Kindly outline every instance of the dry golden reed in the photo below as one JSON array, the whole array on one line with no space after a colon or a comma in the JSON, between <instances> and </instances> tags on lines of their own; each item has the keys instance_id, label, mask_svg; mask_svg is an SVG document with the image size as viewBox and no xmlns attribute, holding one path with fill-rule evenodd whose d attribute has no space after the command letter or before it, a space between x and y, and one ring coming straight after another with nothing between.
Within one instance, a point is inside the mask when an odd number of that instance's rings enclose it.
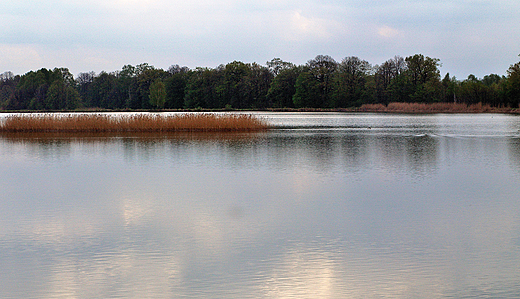
<instances>
[{"instance_id":1,"label":"dry golden reed","mask_svg":"<svg viewBox=\"0 0 520 299\"><path fill-rule=\"evenodd\" d=\"M263 120L248 114L225 114L195 113L191 114L163 115L155 114L114 115L98 114L71 114L15 115L6 117L0 127L0 132L122 132L177 132L181 131L198 132L216 132L259 131L268 129L269 125Z\"/></svg>"},{"instance_id":2,"label":"dry golden reed","mask_svg":"<svg viewBox=\"0 0 520 299\"><path fill-rule=\"evenodd\" d=\"M468 105L463 103L413 103L391 102L387 106L380 104L363 104L357 111L370 112L384 112L407 113L484 113L491 112L502 113L515 112L510 108L504 108L492 107L489 105L480 103Z\"/></svg>"}]
</instances>

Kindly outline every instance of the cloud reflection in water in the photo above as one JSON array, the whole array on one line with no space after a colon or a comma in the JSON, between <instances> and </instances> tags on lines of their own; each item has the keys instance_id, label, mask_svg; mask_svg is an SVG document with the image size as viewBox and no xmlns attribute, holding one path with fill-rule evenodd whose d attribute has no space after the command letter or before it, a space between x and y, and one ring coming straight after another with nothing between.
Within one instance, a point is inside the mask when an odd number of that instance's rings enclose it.
<instances>
[{"instance_id":1,"label":"cloud reflection in water","mask_svg":"<svg viewBox=\"0 0 520 299\"><path fill-rule=\"evenodd\" d=\"M28 298L144 297L249 298L436 297L482 295L519 295L516 271L519 267L520 204L513 199L519 190L516 138L458 138L428 134L381 134L377 132L306 130L302 132L283 129L259 134L206 135L202 134L118 136L4 136L0 138L1 191L0 260L0 296L9 298L24 294Z\"/></svg>"}]
</instances>

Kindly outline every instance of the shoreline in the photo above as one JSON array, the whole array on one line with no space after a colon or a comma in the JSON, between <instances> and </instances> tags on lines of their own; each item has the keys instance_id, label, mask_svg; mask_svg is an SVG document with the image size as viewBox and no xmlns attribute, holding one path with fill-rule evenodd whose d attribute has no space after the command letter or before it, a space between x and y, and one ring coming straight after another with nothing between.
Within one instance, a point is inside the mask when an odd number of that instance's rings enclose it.
<instances>
[{"instance_id":1,"label":"shoreline","mask_svg":"<svg viewBox=\"0 0 520 299\"><path fill-rule=\"evenodd\" d=\"M354 108L269 108L247 109L234 109L224 108L206 109L202 108L192 109L112 109L92 108L69 110L0 110L0 114L19 113L25 113L29 114L34 113L120 113L129 112L127 113L140 112L158 113L167 112L184 112L188 113L195 112L293 112L334 112L357 113L385 113L408 114L426 114L449 113L475 114L484 113L513 114L520 114L520 108L500 107L494 107L480 103L468 105L459 103L412 103L392 102L387 105L379 104L365 104L360 107Z\"/></svg>"}]
</instances>

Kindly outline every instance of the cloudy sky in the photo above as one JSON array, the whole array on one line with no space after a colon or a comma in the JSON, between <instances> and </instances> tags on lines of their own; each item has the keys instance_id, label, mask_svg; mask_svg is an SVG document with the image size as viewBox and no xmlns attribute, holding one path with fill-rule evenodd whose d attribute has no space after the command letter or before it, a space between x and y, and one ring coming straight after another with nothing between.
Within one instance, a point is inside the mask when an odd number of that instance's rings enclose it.
<instances>
[{"instance_id":1,"label":"cloudy sky","mask_svg":"<svg viewBox=\"0 0 520 299\"><path fill-rule=\"evenodd\" d=\"M191 67L213 67L236 60L263 64L275 57L298 64L303 64L317 55L329 55L338 61L348 56L357 56L374 64L379 64L396 55L406 57L417 53L441 59L441 74L449 73L462 80L472 73L479 77L492 73L503 75L510 65L520 60L520 0L246 0L0 0L0 18L2 22L0 33L0 72L9 71L20 74L41 68L68 67L72 73L110 71L120 70L124 64L146 63L165 69L174 64Z\"/></svg>"}]
</instances>

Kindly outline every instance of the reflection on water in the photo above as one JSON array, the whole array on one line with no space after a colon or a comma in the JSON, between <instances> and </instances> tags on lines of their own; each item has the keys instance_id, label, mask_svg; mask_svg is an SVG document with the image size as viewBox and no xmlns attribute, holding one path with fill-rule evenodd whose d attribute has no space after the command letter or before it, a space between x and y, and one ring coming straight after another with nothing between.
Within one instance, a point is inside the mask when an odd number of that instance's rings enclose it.
<instances>
[{"instance_id":1,"label":"reflection on water","mask_svg":"<svg viewBox=\"0 0 520 299\"><path fill-rule=\"evenodd\" d=\"M1 135L0 145L0 298L115 298L360 298L519 297L520 284L517 271L520 265L519 136L520 121L517 117L498 115L432 115L418 116L363 114L265 114L280 129L256 134L203 134L199 133L122 135Z\"/></svg>"}]
</instances>

